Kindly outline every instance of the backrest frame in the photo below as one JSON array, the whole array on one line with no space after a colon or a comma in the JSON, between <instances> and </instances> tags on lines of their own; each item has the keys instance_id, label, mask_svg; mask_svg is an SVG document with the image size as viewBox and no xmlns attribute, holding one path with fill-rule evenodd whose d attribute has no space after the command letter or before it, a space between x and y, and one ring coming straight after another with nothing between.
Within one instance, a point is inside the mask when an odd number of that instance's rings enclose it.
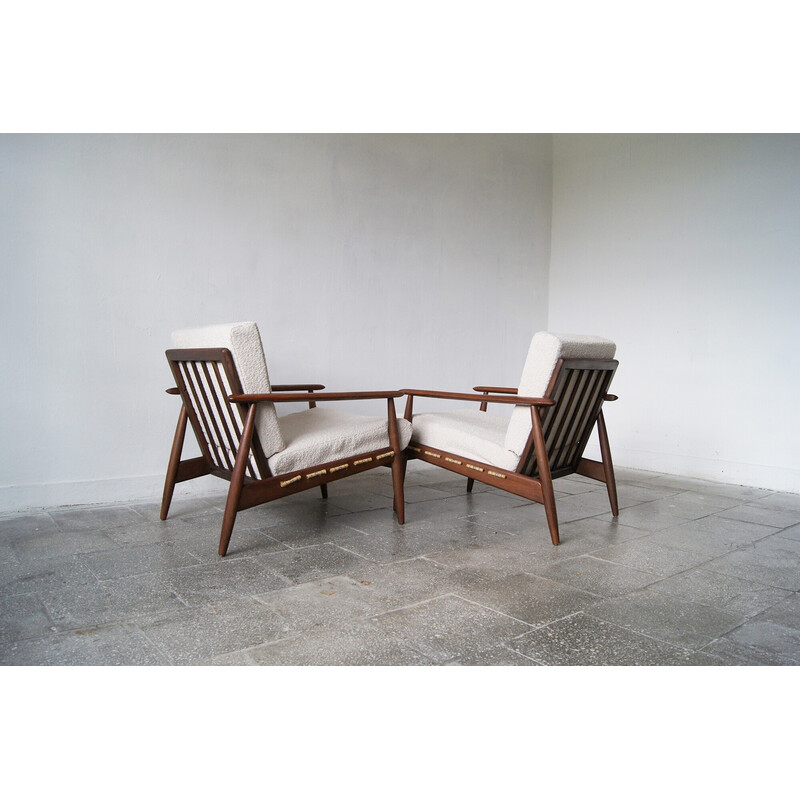
<instances>
[{"instance_id":1,"label":"backrest frame","mask_svg":"<svg viewBox=\"0 0 800 800\"><path fill-rule=\"evenodd\" d=\"M175 349L166 350L167 359L202 454L213 474L230 480L240 444L246 411L245 405L230 403L228 395L244 393L231 351L226 348L209 348ZM256 431L254 431L247 464L245 480L259 480L272 476Z\"/></svg>"},{"instance_id":2,"label":"backrest frame","mask_svg":"<svg viewBox=\"0 0 800 800\"><path fill-rule=\"evenodd\" d=\"M561 477L575 472L582 457L592 431L601 412L604 398L607 393L619 362L613 359L569 359L559 358L550 380L545 397L555 400L555 405L539 409L546 449L552 478ZM532 429L516 471L521 474L532 477L538 476Z\"/></svg>"}]
</instances>

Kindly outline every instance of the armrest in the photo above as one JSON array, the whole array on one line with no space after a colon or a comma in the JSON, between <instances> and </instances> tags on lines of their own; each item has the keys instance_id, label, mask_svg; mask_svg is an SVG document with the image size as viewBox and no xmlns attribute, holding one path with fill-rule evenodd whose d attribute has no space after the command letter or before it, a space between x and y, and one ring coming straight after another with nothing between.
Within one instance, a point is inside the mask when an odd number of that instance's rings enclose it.
<instances>
[{"instance_id":1,"label":"armrest","mask_svg":"<svg viewBox=\"0 0 800 800\"><path fill-rule=\"evenodd\" d=\"M519 389L512 387L479 386L478 386L473 387L473 391L500 394L517 394Z\"/></svg>"},{"instance_id":2,"label":"armrest","mask_svg":"<svg viewBox=\"0 0 800 800\"><path fill-rule=\"evenodd\" d=\"M176 387L171 387L173 388L168 388L166 391L167 394L174 395L179 395L180 393L179 389Z\"/></svg>"},{"instance_id":3,"label":"armrest","mask_svg":"<svg viewBox=\"0 0 800 800\"><path fill-rule=\"evenodd\" d=\"M515 405L542 406L548 406L556 404L554 400L547 398L536 398L513 396L514 397L495 395L459 393L405 389L402 393L409 396L427 397L448 399L476 401L481 403L490 402Z\"/></svg>"},{"instance_id":4,"label":"armrest","mask_svg":"<svg viewBox=\"0 0 800 800\"><path fill-rule=\"evenodd\" d=\"M285 393L247 394L230 395L228 399L232 402L243 403L274 402L272 403L314 401L334 401L368 399L385 399L402 397L403 391L374 391L372 392L331 392L300 394Z\"/></svg>"},{"instance_id":5,"label":"armrest","mask_svg":"<svg viewBox=\"0 0 800 800\"><path fill-rule=\"evenodd\" d=\"M272 384L272 388L273 392L285 392L307 390L305 391L323 390L326 386L319 384Z\"/></svg>"},{"instance_id":6,"label":"armrest","mask_svg":"<svg viewBox=\"0 0 800 800\"><path fill-rule=\"evenodd\" d=\"M618 396L610 394L606 394L603 399L608 402L612 402L618 400Z\"/></svg>"}]
</instances>

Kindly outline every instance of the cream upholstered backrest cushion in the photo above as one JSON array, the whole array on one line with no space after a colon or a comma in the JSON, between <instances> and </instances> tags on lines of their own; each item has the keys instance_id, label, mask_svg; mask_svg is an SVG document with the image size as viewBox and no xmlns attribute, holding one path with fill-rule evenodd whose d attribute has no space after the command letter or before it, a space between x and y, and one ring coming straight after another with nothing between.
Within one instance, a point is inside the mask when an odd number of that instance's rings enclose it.
<instances>
[{"instance_id":1,"label":"cream upholstered backrest cushion","mask_svg":"<svg viewBox=\"0 0 800 800\"><path fill-rule=\"evenodd\" d=\"M616 351L616 346L613 341L595 336L538 332L532 339L518 389L519 396L534 397L542 397L546 393L552 374L559 359L613 359ZM522 455L531 430L530 408L526 406L517 406L512 413L506 433L505 444L506 448L518 456Z\"/></svg>"},{"instance_id":2,"label":"cream upholstered backrest cushion","mask_svg":"<svg viewBox=\"0 0 800 800\"><path fill-rule=\"evenodd\" d=\"M172 343L175 348L187 349L200 348L226 348L230 350L241 382L243 391L250 394L269 393L271 389L259 330L255 322L240 322L177 330L172 333ZM256 415L256 430L266 458L284 449L285 445L280 430L274 404L270 403L259 403Z\"/></svg>"}]
</instances>

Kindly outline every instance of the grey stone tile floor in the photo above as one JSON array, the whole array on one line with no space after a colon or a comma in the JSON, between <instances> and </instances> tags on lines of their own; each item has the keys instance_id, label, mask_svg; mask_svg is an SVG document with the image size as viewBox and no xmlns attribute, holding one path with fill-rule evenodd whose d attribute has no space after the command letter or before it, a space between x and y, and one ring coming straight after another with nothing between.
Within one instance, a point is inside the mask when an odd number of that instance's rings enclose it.
<instances>
[{"instance_id":1,"label":"grey stone tile floor","mask_svg":"<svg viewBox=\"0 0 800 800\"><path fill-rule=\"evenodd\" d=\"M406 524L400 527L392 517L390 471L374 471L330 485L327 501L312 490L240 513L226 559L216 554L226 484L213 496L177 495L167 522L158 520L158 502L52 509L0 517L0 665L262 665L691 666L800 665L800 496L626 469L618 470L620 517L612 518L604 485L577 476L556 480L563 544L551 545L543 507L478 484L469 496L463 478L413 461L406 482Z\"/></svg>"}]
</instances>

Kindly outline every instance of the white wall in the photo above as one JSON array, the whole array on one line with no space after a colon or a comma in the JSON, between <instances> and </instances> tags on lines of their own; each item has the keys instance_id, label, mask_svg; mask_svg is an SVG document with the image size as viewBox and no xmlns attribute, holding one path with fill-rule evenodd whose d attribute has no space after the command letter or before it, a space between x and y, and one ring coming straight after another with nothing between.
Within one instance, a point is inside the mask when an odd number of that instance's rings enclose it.
<instances>
[{"instance_id":1,"label":"white wall","mask_svg":"<svg viewBox=\"0 0 800 800\"><path fill-rule=\"evenodd\" d=\"M612 448L616 464L796 492L800 491L800 425L797 418L800 388L800 135L555 135L553 149L553 211L549 317L549 328L605 334L617 341L620 364L614 388L621 400L606 407Z\"/></svg>"},{"instance_id":2,"label":"white wall","mask_svg":"<svg viewBox=\"0 0 800 800\"><path fill-rule=\"evenodd\" d=\"M517 382L531 333L546 326L551 196L551 137L547 135L158 135L0 136L0 320L3 348L0 510L122 500L159 495L177 411L176 400L163 394L170 381L164 354L172 328L253 318L261 329L273 382L316 381L339 390L420 387L466 390L475 382ZM384 414L383 405L362 410Z\"/></svg>"}]
</instances>

